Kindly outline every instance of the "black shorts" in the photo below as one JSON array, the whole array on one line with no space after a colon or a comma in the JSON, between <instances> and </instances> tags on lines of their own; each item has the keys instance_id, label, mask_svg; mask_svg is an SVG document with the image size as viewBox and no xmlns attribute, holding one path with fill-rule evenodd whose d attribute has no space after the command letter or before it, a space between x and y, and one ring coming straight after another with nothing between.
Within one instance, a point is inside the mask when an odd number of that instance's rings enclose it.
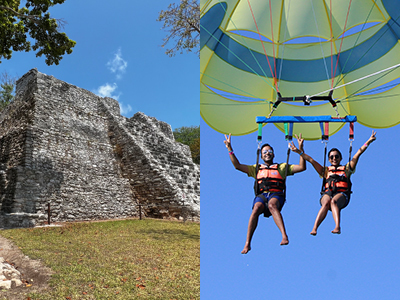
<instances>
[{"instance_id":1,"label":"black shorts","mask_svg":"<svg viewBox=\"0 0 400 300\"><path fill-rule=\"evenodd\" d=\"M334 193L334 192L330 190L326 192L321 195L320 201L320 205L322 205L321 201L322 197L326 194L332 198L337 194L341 193L342 194L344 195L346 200L344 206L339 208L341 209L345 208L349 203L350 199L350 193L348 192L338 192Z\"/></svg>"}]
</instances>

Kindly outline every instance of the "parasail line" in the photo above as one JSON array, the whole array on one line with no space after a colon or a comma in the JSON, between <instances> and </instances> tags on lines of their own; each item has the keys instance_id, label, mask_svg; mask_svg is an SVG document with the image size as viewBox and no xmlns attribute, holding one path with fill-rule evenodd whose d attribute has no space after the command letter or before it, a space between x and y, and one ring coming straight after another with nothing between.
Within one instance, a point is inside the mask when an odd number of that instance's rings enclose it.
<instances>
[{"instance_id":1,"label":"parasail line","mask_svg":"<svg viewBox=\"0 0 400 300\"><path fill-rule=\"evenodd\" d=\"M273 28L272 11L271 0L269 0L270 16L271 29L272 45L273 54L274 64L274 74L275 78L277 78L276 65L275 48L274 36L273 32ZM277 85L277 91L279 91Z\"/></svg>"},{"instance_id":2,"label":"parasail line","mask_svg":"<svg viewBox=\"0 0 400 300\"><path fill-rule=\"evenodd\" d=\"M359 89L352 94L353 95L354 95L363 89L367 87L375 82L381 78L389 74L395 70L396 69L394 69L390 70L387 74L384 74L371 82L368 84Z\"/></svg>"},{"instance_id":3,"label":"parasail line","mask_svg":"<svg viewBox=\"0 0 400 300\"><path fill-rule=\"evenodd\" d=\"M232 51L211 33L203 26L200 23L201 28L204 30L212 37L221 45L231 53L241 62L248 68L256 75L258 76L264 81L268 84L274 89L275 89L269 82L264 79L253 69L240 58L237 54ZM204 73L203 75L205 75Z\"/></svg>"},{"instance_id":4,"label":"parasail line","mask_svg":"<svg viewBox=\"0 0 400 300\"><path fill-rule=\"evenodd\" d=\"M317 94L312 95L311 97L312 97L324 94L331 91L332 90L338 89L347 85L360 81L373 76L377 75L381 73L389 70L394 69L400 66L400 64L398 64L391 67L385 69L363 77L352 81L339 86L337 86L329 90L324 91Z\"/></svg>"},{"instance_id":5,"label":"parasail line","mask_svg":"<svg viewBox=\"0 0 400 300\"><path fill-rule=\"evenodd\" d=\"M200 72L202 75L210 78L214 80L230 87L246 94L248 94L248 95L257 99L263 100L264 99L259 98L254 95L253 95L250 93L236 87L220 80L209 75L205 74L202 72ZM204 82L202 83L207 86ZM267 101L266 99L263 101Z\"/></svg>"},{"instance_id":6,"label":"parasail line","mask_svg":"<svg viewBox=\"0 0 400 300\"><path fill-rule=\"evenodd\" d=\"M353 96L355 97L357 93L366 87L367 87L375 82L381 78L387 75L395 70L395 68L394 68L391 70L386 74L384 74L371 82L357 90L357 91L354 92L350 95L345 98L348 98ZM382 89L387 87L385 86L386 87L382 87Z\"/></svg>"},{"instance_id":7,"label":"parasail line","mask_svg":"<svg viewBox=\"0 0 400 300\"><path fill-rule=\"evenodd\" d=\"M284 60L285 45L283 42L282 51L282 57L280 65L279 72L278 81L279 79L278 87L279 89L281 75L282 75L283 64ZM285 18L289 19L290 8L291 0L289 0L287 17ZM286 40L287 30L287 26L285 26L284 41ZM281 17L280 24L281 24L282 18L282 9L281 11ZM283 6L283 1L282 3L282 8ZM278 49L279 51L279 47L278 45ZM281 25L280 26L281 29Z\"/></svg>"},{"instance_id":8,"label":"parasail line","mask_svg":"<svg viewBox=\"0 0 400 300\"><path fill-rule=\"evenodd\" d=\"M340 102L340 106L341 105L343 110L345 111L348 116L349 114L349 113L344 106L343 103Z\"/></svg>"},{"instance_id":9,"label":"parasail line","mask_svg":"<svg viewBox=\"0 0 400 300\"><path fill-rule=\"evenodd\" d=\"M357 95L355 93L355 96L364 96L363 93L366 93L373 90L374 92L376 91L376 92L376 93L373 94L379 94L379 91L378 93L377 91L383 90L390 90L394 87L399 85L400 83L394 83L390 85L385 84L384 86L373 88L373 89L362 92ZM381 76L380 78L382 78Z\"/></svg>"},{"instance_id":10,"label":"parasail line","mask_svg":"<svg viewBox=\"0 0 400 300\"><path fill-rule=\"evenodd\" d=\"M268 78L264 70L257 59L256 58L254 54L250 49L250 48L246 42L243 36L242 35L238 35L242 38L243 43L249 51L252 56L254 60L257 64L260 69L263 73L266 78ZM238 29L235 23L230 16L228 18L232 23L234 26L237 31ZM227 11L222 3L223 2L219 2L220 5L225 12L226 14L227 12ZM257 72L256 75L258 75ZM271 73L273 76L272 72Z\"/></svg>"},{"instance_id":11,"label":"parasail line","mask_svg":"<svg viewBox=\"0 0 400 300\"><path fill-rule=\"evenodd\" d=\"M332 83L331 85L333 88L334 84L334 79L338 65L339 61L340 53L341 55L341 50L343 42L344 37L344 33L346 30L348 18L352 0L350 0L349 3L348 10L345 23L341 40L341 44L340 45L338 54L336 62L335 69L333 73L332 79Z\"/></svg>"},{"instance_id":12,"label":"parasail line","mask_svg":"<svg viewBox=\"0 0 400 300\"><path fill-rule=\"evenodd\" d=\"M387 95L373 97L366 95L359 96L353 95L350 97L344 97L336 101L339 103L344 102L349 102L348 98L361 97L364 99L355 99L350 101L353 102L370 101L372 101L371 100L387 98L392 97L396 97L400 96L400 93L395 94Z\"/></svg>"},{"instance_id":13,"label":"parasail line","mask_svg":"<svg viewBox=\"0 0 400 300\"><path fill-rule=\"evenodd\" d=\"M200 105L207 106L236 106L247 105L245 106L252 105L265 105L265 103L255 102L254 103L250 102L244 102L240 103L232 103L228 104L216 103L200 103Z\"/></svg>"},{"instance_id":14,"label":"parasail line","mask_svg":"<svg viewBox=\"0 0 400 300\"><path fill-rule=\"evenodd\" d=\"M269 68L270 68L270 71L274 79L275 87L276 85L276 89L278 92L278 87L275 79L276 77L276 76L273 71L268 58L264 44L262 40L261 34L260 34L259 30L254 14L251 6L249 0L247 0L252 16L257 30L258 36L259 34L260 39L264 52L265 53ZM275 61L275 58L274 59Z\"/></svg>"},{"instance_id":15,"label":"parasail line","mask_svg":"<svg viewBox=\"0 0 400 300\"><path fill-rule=\"evenodd\" d=\"M332 0L330 0L330 18L329 23L330 27L331 41L331 79L333 76L333 39L332 22ZM333 81L331 84L331 91L333 87Z\"/></svg>"},{"instance_id":16,"label":"parasail line","mask_svg":"<svg viewBox=\"0 0 400 300\"><path fill-rule=\"evenodd\" d=\"M319 41L320 46L322 55L325 68L326 75L327 77L328 82L329 80L329 76L327 67L325 58L326 58L324 53L322 45L321 39L320 37ZM317 19L315 13L313 2L313 0L310 0L312 8L317 31L319 38L320 36L319 29L318 22L317 24Z\"/></svg>"},{"instance_id":17,"label":"parasail line","mask_svg":"<svg viewBox=\"0 0 400 300\"><path fill-rule=\"evenodd\" d=\"M235 100L232 98L244 99L248 99L252 97L246 96L231 94L229 92L225 92L217 93L213 91L200 91L201 94L206 94L213 95L218 94L218 95L228 99L231 100L243 102L250 103L254 102L258 102L262 101L263 102L267 102L267 100L266 99L256 98L251 98L255 100L253 101L247 101ZM274 103L269 101L270 105L271 104Z\"/></svg>"},{"instance_id":18,"label":"parasail line","mask_svg":"<svg viewBox=\"0 0 400 300\"><path fill-rule=\"evenodd\" d=\"M369 12L363 25L363 26L359 32L356 40L353 47L352 48L350 53L347 58L345 63L342 68L343 70L347 64L348 61L359 39L368 20L376 3L376 0L374 0L371 8ZM335 86L340 83L339 82L339 81L344 79L347 75L349 73L350 73L357 64L368 52L379 40L381 38L378 38L378 40L361 56L357 62L355 62L348 72L345 74L343 76L340 80L338 79ZM382 33L381 37L385 34L388 29L386 31Z\"/></svg>"},{"instance_id":19,"label":"parasail line","mask_svg":"<svg viewBox=\"0 0 400 300\"><path fill-rule=\"evenodd\" d=\"M271 104L274 102L268 101L268 103L266 99L257 98L254 98L246 96L231 94L228 93L230 92L226 92L226 95L224 92L218 93L217 93L213 91L200 91L200 95L201 94L215 95L216 94L229 100L248 103L259 102L263 102ZM254 100L252 101L247 101L245 100L249 99ZM233 98L237 98L237 100L236 100ZM244 100L240 100L240 99L244 99Z\"/></svg>"}]
</instances>

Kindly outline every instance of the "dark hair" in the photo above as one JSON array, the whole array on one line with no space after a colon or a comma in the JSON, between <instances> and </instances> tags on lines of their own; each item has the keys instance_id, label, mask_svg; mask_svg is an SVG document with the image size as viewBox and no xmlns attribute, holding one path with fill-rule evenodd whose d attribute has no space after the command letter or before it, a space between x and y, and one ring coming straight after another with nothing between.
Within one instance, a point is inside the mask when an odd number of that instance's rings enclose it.
<instances>
[{"instance_id":1,"label":"dark hair","mask_svg":"<svg viewBox=\"0 0 400 300\"><path fill-rule=\"evenodd\" d=\"M268 146L269 147L273 150L271 151L274 151L273 147L271 146L267 143L265 144L263 144L260 149L261 152L263 148Z\"/></svg>"},{"instance_id":2,"label":"dark hair","mask_svg":"<svg viewBox=\"0 0 400 300\"><path fill-rule=\"evenodd\" d=\"M328 156L329 157L331 152L335 151L339 153L340 159L342 159L342 155L340 151L336 148L333 148L329 151Z\"/></svg>"}]
</instances>

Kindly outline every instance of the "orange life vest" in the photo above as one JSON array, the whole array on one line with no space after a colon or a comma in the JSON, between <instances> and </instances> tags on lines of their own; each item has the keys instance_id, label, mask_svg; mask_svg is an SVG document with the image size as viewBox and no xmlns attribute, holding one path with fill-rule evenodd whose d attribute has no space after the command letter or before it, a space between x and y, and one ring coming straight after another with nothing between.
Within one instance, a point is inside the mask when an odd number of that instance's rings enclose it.
<instances>
[{"instance_id":1,"label":"orange life vest","mask_svg":"<svg viewBox=\"0 0 400 300\"><path fill-rule=\"evenodd\" d=\"M285 188L285 182L280 174L278 170L278 164L274 164L269 167L265 165L260 165L258 172L256 176L256 194L260 194L264 192L283 192Z\"/></svg>"},{"instance_id":2,"label":"orange life vest","mask_svg":"<svg viewBox=\"0 0 400 300\"><path fill-rule=\"evenodd\" d=\"M330 190L334 192L334 193L341 192L350 192L351 187L351 183L345 172L346 166L340 166L336 167L332 166L328 166L328 171L326 177L325 192L329 191Z\"/></svg>"}]
</instances>

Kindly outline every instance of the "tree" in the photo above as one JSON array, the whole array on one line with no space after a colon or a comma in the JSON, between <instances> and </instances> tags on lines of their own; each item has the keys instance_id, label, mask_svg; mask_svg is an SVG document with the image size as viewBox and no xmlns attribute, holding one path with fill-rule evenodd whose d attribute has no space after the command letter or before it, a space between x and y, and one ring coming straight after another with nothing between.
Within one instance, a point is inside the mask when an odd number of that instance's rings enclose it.
<instances>
[{"instance_id":1,"label":"tree","mask_svg":"<svg viewBox=\"0 0 400 300\"><path fill-rule=\"evenodd\" d=\"M173 133L176 141L177 141L189 146L191 151L192 158L194 163L200 164L200 126L192 126L188 127L184 126L174 130Z\"/></svg>"},{"instance_id":2,"label":"tree","mask_svg":"<svg viewBox=\"0 0 400 300\"><path fill-rule=\"evenodd\" d=\"M16 80L15 78L10 76L7 72L3 72L0 76L0 111L4 109L8 104L12 102L14 98L13 92L16 84Z\"/></svg>"},{"instance_id":3,"label":"tree","mask_svg":"<svg viewBox=\"0 0 400 300\"><path fill-rule=\"evenodd\" d=\"M193 162L197 164L200 164L200 138L201 137L197 138L189 145L191 151Z\"/></svg>"},{"instance_id":4,"label":"tree","mask_svg":"<svg viewBox=\"0 0 400 300\"><path fill-rule=\"evenodd\" d=\"M72 49L77 42L69 39L67 35L60 31L65 23L63 20L57 20L50 17L50 13L47 12L49 8L57 4L62 4L66 0L26 0L25 6L20 7L21 0L0 0L0 64L2 59L11 59L13 51L23 51L27 52L32 50L36 51L36 57L46 56L46 65L58 64L64 54L72 54ZM33 47L28 39L28 36L35 42Z\"/></svg>"},{"instance_id":5,"label":"tree","mask_svg":"<svg viewBox=\"0 0 400 300\"><path fill-rule=\"evenodd\" d=\"M180 0L180 4L170 4L166 11L161 11L157 21L164 22L163 27L168 32L167 36L163 39L164 43L162 45L163 48L171 41L176 41L172 48L166 49L166 55L173 56L178 52L183 53L186 49L186 52L190 52L194 49L197 54L199 54L200 23L200 9L198 0Z\"/></svg>"}]
</instances>

